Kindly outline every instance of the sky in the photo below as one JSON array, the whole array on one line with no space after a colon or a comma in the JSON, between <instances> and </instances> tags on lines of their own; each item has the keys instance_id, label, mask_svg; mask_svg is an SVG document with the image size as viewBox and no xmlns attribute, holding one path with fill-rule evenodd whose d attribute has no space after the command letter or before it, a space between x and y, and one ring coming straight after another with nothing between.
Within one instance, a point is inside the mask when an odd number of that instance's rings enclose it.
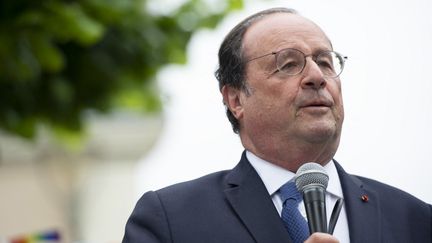
<instances>
[{"instance_id":1,"label":"sky","mask_svg":"<svg viewBox=\"0 0 432 243\"><path fill-rule=\"evenodd\" d=\"M429 12L432 7L432 2L428 0L371 0L355 1L333 0L287 0L273 1L247 2L244 10L231 14L214 30L202 30L194 36L188 48L189 63L184 66L169 66L159 73L158 78L165 102L164 125L160 136L153 149L141 158L136 167L136 198L146 191L158 189L174 183L196 178L212 172L233 168L239 161L243 148L237 135L233 133L226 117L214 72L217 66L217 51L222 40L232 27L246 17L258 11L272 7L287 7L296 9L304 16L316 22L327 34L332 41L335 50L349 57L341 77L345 111L345 118L340 146L335 156L347 172L372 178L400 188L427 202L432 203L431 157L432 121L432 60L432 17Z\"/></svg>"}]
</instances>

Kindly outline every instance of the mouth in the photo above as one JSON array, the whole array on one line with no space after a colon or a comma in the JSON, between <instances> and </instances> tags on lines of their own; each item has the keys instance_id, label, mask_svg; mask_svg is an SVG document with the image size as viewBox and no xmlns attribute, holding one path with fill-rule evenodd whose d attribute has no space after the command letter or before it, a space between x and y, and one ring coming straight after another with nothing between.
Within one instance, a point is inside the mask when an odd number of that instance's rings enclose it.
<instances>
[{"instance_id":1,"label":"mouth","mask_svg":"<svg viewBox=\"0 0 432 243\"><path fill-rule=\"evenodd\" d=\"M331 102L327 100L316 100L305 103L299 107L301 108L323 108L327 107L330 108L332 106L332 102Z\"/></svg>"}]
</instances>

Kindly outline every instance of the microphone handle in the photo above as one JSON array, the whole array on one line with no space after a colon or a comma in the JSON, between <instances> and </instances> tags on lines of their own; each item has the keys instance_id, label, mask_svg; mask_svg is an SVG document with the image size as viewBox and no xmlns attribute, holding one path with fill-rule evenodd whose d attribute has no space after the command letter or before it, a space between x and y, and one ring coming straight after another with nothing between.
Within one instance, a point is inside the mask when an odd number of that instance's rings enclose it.
<instances>
[{"instance_id":1,"label":"microphone handle","mask_svg":"<svg viewBox=\"0 0 432 243\"><path fill-rule=\"evenodd\" d=\"M310 234L317 232L328 233L327 226L326 208L325 201L325 189L320 186L310 186L303 189L303 198L305 206L308 222Z\"/></svg>"}]
</instances>

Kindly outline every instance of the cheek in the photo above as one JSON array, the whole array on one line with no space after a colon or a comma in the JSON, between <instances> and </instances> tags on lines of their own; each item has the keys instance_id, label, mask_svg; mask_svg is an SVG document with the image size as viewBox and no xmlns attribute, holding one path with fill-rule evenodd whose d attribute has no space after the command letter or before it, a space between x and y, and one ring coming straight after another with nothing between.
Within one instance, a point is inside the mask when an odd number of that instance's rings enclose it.
<instances>
[{"instance_id":1,"label":"cheek","mask_svg":"<svg viewBox=\"0 0 432 243\"><path fill-rule=\"evenodd\" d=\"M261 115L267 114L269 116L285 116L289 113L295 113L296 100L300 90L299 81L294 79L280 78L276 75L269 78L257 78L257 77L249 82L252 91L251 96L247 98L250 99L250 108L255 109L255 112Z\"/></svg>"},{"instance_id":2,"label":"cheek","mask_svg":"<svg viewBox=\"0 0 432 243\"><path fill-rule=\"evenodd\" d=\"M280 86L275 86L271 88L271 90L267 93L261 95L263 95L265 100L264 101L267 107L274 112L278 113L279 111L282 115L282 113L286 113L291 110L295 106L295 102L297 97L298 91L298 87L285 85L278 85Z\"/></svg>"},{"instance_id":3,"label":"cheek","mask_svg":"<svg viewBox=\"0 0 432 243\"><path fill-rule=\"evenodd\" d=\"M337 115L342 120L343 120L344 114L343 100L342 96L341 89L340 81L339 80L332 82L328 82L327 89L333 100L335 104L335 109L337 114L334 115Z\"/></svg>"},{"instance_id":4,"label":"cheek","mask_svg":"<svg viewBox=\"0 0 432 243\"><path fill-rule=\"evenodd\" d=\"M339 92L337 92L337 93L333 95L334 100L336 108L336 113L337 119L341 121L341 123L344 119L344 108L342 94Z\"/></svg>"},{"instance_id":5,"label":"cheek","mask_svg":"<svg viewBox=\"0 0 432 243\"><path fill-rule=\"evenodd\" d=\"M274 119L285 119L289 116L294 116L295 111L293 110L295 97L294 93L286 91L281 87L275 89L267 87L268 88L256 89L252 95L248 97L248 101L245 104L245 112L247 112L250 120L258 119L252 122L257 122L257 120L264 121L271 121L271 123L277 122Z\"/></svg>"},{"instance_id":6,"label":"cheek","mask_svg":"<svg viewBox=\"0 0 432 243\"><path fill-rule=\"evenodd\" d=\"M329 81L327 84L327 89L333 99L338 105L343 106L342 94L341 85L339 80L335 80L333 81Z\"/></svg>"}]
</instances>

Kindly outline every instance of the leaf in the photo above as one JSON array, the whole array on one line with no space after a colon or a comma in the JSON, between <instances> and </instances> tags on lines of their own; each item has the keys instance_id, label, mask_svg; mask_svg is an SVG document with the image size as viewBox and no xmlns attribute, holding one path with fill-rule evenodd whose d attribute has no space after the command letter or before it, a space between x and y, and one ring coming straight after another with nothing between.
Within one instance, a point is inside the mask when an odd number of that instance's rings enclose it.
<instances>
[{"instance_id":1,"label":"leaf","mask_svg":"<svg viewBox=\"0 0 432 243\"><path fill-rule=\"evenodd\" d=\"M242 0L228 0L229 4L229 6L227 10L229 11L238 10L242 9L244 7L243 2Z\"/></svg>"},{"instance_id":2,"label":"leaf","mask_svg":"<svg viewBox=\"0 0 432 243\"><path fill-rule=\"evenodd\" d=\"M80 137L85 122L83 114L89 111L108 112L118 109L128 109L144 114L151 112L160 112L162 108L160 93L155 81L159 70L169 63L187 63L186 48L193 34L201 28L213 28L230 11L243 7L243 0L228 0L215 4L208 0L185 0L181 6L172 10L170 14L157 14L147 9L148 2L144 0L77 0L73 1L53 0L38 1L28 0L0 2L0 128L21 136L31 138L36 134L39 126L45 126L54 131L58 137L73 141Z\"/></svg>"},{"instance_id":3,"label":"leaf","mask_svg":"<svg viewBox=\"0 0 432 243\"><path fill-rule=\"evenodd\" d=\"M57 36L65 40L75 40L84 45L90 45L95 43L101 39L104 32L104 28L102 24L88 16L86 14L83 10L80 5L76 4L68 3L50 2L46 7L53 13L47 19L45 23L52 32Z\"/></svg>"},{"instance_id":4,"label":"leaf","mask_svg":"<svg viewBox=\"0 0 432 243\"><path fill-rule=\"evenodd\" d=\"M49 72L57 72L63 69L65 64L63 55L59 48L45 35L37 35L30 39L32 50L35 56L38 60L42 68Z\"/></svg>"}]
</instances>

